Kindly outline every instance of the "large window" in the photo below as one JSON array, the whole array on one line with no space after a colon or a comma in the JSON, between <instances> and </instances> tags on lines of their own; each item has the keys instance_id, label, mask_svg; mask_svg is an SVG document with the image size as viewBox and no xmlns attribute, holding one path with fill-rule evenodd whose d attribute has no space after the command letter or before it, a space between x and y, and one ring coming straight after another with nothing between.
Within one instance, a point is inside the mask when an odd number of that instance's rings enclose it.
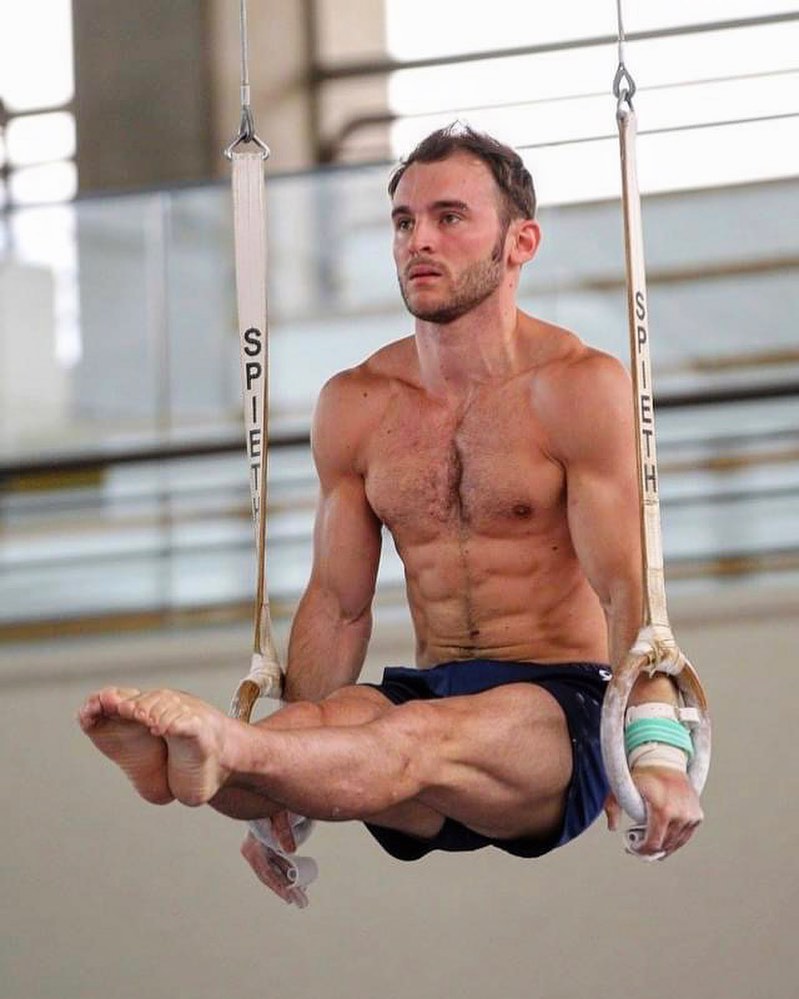
<instances>
[{"instance_id":1,"label":"large window","mask_svg":"<svg viewBox=\"0 0 799 999\"><path fill-rule=\"evenodd\" d=\"M400 116L392 131L394 154L404 153L429 130L458 117L521 148L533 171L543 204L590 200L615 195L619 184L613 97L609 94L618 56L613 44L591 44L591 40L616 34L616 4L611 0L564 0L560 4L535 5L517 0L493 0L489 7L470 8L458 0L387 0L387 27L390 55L406 61L549 45L550 51L399 71L392 75L389 91L390 110ZM796 175L799 170L799 11L791 0L648 0L647 4L625 2L626 63L638 86L639 168L642 189L652 191L707 187ZM692 29L717 24L722 19L762 22L698 31ZM638 33L655 37L634 39Z\"/></svg>"},{"instance_id":2,"label":"large window","mask_svg":"<svg viewBox=\"0 0 799 999\"><path fill-rule=\"evenodd\" d=\"M70 0L27 0L23 3L4 3L0 8L0 163L3 181L0 191L0 201L6 204L63 201L73 197L77 188L75 157L75 121L72 109L73 94L72 13Z\"/></svg>"},{"instance_id":3,"label":"large window","mask_svg":"<svg viewBox=\"0 0 799 999\"><path fill-rule=\"evenodd\" d=\"M44 267L53 275L53 349L61 365L75 364L80 355L74 210L68 203L77 192L72 22L71 0L27 0L0 4L0 210L6 209L5 218L0 217L0 249L21 266ZM13 212L13 208L26 206L27 211Z\"/></svg>"}]
</instances>

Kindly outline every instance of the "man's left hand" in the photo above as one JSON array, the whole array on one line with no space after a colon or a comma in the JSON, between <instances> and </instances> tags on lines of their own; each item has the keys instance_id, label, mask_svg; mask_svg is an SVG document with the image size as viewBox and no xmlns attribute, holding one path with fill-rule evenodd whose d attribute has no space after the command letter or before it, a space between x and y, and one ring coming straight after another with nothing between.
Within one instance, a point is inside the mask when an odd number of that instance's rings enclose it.
<instances>
[{"instance_id":1,"label":"man's left hand","mask_svg":"<svg viewBox=\"0 0 799 999\"><path fill-rule=\"evenodd\" d=\"M645 857L662 854L661 859L665 859L687 843L704 818L699 798L687 775L668 768L654 767L633 768L631 776L636 787L646 804L646 832L643 840L635 851ZM615 798L611 793L604 804L610 831L618 829L622 811Z\"/></svg>"}]
</instances>

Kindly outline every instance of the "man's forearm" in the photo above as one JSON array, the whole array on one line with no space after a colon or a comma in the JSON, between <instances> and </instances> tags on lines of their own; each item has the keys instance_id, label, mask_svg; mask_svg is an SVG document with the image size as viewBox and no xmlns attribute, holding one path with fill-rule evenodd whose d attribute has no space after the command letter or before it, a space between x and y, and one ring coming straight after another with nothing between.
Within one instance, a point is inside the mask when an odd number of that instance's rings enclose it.
<instances>
[{"instance_id":1,"label":"man's forearm","mask_svg":"<svg viewBox=\"0 0 799 999\"><path fill-rule=\"evenodd\" d=\"M642 616L642 600L639 587L629 584L617 586L604 606L607 627L609 660L612 668L618 667L634 644L641 626Z\"/></svg>"},{"instance_id":2,"label":"man's forearm","mask_svg":"<svg viewBox=\"0 0 799 999\"><path fill-rule=\"evenodd\" d=\"M284 694L285 701L319 701L334 691L357 680L364 662L372 627L371 609L367 607L358 617L348 618L342 614L335 601L321 593L309 589L303 597L293 621L290 638Z\"/></svg>"},{"instance_id":3,"label":"man's forearm","mask_svg":"<svg viewBox=\"0 0 799 999\"><path fill-rule=\"evenodd\" d=\"M628 590L624 593L618 594L606 610L610 661L614 669L618 667L634 644L641 626L642 614L642 601L635 591ZM678 700L675 684L670 678L662 674L656 674L653 678L642 673L636 682L630 695L629 704L633 705L651 701L658 701L676 704Z\"/></svg>"}]
</instances>

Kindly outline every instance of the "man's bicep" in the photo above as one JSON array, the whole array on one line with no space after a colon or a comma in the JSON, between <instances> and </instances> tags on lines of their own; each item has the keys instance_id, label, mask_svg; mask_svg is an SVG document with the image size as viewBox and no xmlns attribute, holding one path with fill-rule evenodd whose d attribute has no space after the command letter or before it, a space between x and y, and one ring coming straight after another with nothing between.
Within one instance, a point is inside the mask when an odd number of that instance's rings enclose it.
<instances>
[{"instance_id":1,"label":"man's bicep","mask_svg":"<svg viewBox=\"0 0 799 999\"><path fill-rule=\"evenodd\" d=\"M608 465L594 459L583 464L576 463L567 472L569 530L578 558L589 581L605 606L610 602L617 587L635 584L640 580L640 531L635 476L624 467Z\"/></svg>"},{"instance_id":2,"label":"man's bicep","mask_svg":"<svg viewBox=\"0 0 799 999\"><path fill-rule=\"evenodd\" d=\"M606 392L599 396L591 418L574 428L575 437L566 467L569 525L576 551L590 582L605 604L612 597L614 586L637 585L640 579L640 522L631 398L625 390L628 382L615 376L616 392L611 396Z\"/></svg>"},{"instance_id":3,"label":"man's bicep","mask_svg":"<svg viewBox=\"0 0 799 999\"><path fill-rule=\"evenodd\" d=\"M320 485L320 493L315 522L313 566L310 587L335 604L335 610L348 620L353 620L369 608L374 591L381 547L381 524L367 501L361 453L369 436L369 427L357 383L357 375L352 372L343 372L333 377L324 387L317 403L312 434L312 450Z\"/></svg>"},{"instance_id":4,"label":"man's bicep","mask_svg":"<svg viewBox=\"0 0 799 999\"><path fill-rule=\"evenodd\" d=\"M320 590L335 603L341 617L352 621L370 608L375 587L381 547L381 525L368 503L362 478L354 473L338 477L334 484L321 488L314 530L314 543L311 585Z\"/></svg>"}]
</instances>

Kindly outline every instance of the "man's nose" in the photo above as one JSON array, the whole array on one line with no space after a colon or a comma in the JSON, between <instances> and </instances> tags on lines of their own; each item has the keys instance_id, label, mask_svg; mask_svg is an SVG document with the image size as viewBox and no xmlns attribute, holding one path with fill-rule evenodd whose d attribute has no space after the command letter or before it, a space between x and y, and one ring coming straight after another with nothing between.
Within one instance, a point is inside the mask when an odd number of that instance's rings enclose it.
<instances>
[{"instance_id":1,"label":"man's nose","mask_svg":"<svg viewBox=\"0 0 799 999\"><path fill-rule=\"evenodd\" d=\"M410 253L415 255L424 252L432 252L434 245L434 236L435 232L434 227L429 220L421 218L417 218L414 222L413 228L408 241L408 249Z\"/></svg>"}]
</instances>

